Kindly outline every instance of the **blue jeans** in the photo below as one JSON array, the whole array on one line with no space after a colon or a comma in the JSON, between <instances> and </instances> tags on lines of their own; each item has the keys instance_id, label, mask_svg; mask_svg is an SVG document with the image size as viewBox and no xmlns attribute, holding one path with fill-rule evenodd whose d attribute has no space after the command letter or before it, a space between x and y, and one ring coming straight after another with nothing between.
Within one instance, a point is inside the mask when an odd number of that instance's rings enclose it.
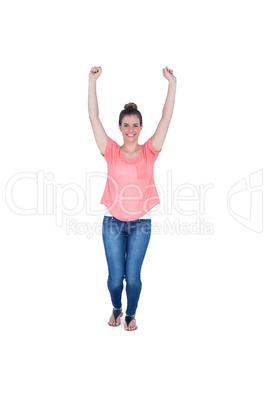
<instances>
[{"instance_id":1,"label":"blue jeans","mask_svg":"<svg viewBox=\"0 0 268 402\"><path fill-rule=\"evenodd\" d=\"M127 307L126 312L127 315L135 315L142 286L140 275L142 265L148 246L151 234L151 219L139 219L132 221L122 221L110 216L104 216L102 227L102 235L108 267L108 278L107 283L114 309L121 309L121 299L123 287L123 280L126 280Z\"/></svg>"}]
</instances>

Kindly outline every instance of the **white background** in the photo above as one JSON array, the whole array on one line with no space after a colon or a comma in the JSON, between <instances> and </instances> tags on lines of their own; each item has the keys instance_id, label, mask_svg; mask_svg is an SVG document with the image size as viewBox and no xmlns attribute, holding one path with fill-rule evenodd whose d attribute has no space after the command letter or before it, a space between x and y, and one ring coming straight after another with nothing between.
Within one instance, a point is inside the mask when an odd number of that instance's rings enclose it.
<instances>
[{"instance_id":1,"label":"white background","mask_svg":"<svg viewBox=\"0 0 268 402\"><path fill-rule=\"evenodd\" d=\"M264 1L174 1L136 2L48 1L12 1L1 7L1 215L1 342L1 398L2 402L17 401L145 401L154 399L186 402L211 401L267 401L267 254L267 224L261 202L266 206L267 147L264 140L267 135L267 14ZM135 102L143 115L144 125L139 142L143 143L153 134L161 116L168 85L162 74L162 67L172 68L177 78L177 92L173 117L165 143L155 165L155 182L166 189L168 174L172 174L173 192L180 184L187 183L198 189L200 185L213 185L206 193L204 214L182 215L173 207L168 211L163 198L170 194L170 187L161 198L161 207L152 219L162 227L168 222L192 223L201 218L213 226L213 234L191 231L187 234L178 231L153 233L142 269L143 287L136 316L138 330L131 333L120 329L107 326L112 307L107 287L107 267L100 229L102 221L103 207L100 203L105 183L106 163L96 145L88 118L87 103L88 77L90 67L102 65L103 72L97 83L100 117L108 135L122 146L122 137L118 127L118 117L126 102ZM70 187L86 190L86 174L98 176L86 191L90 210L63 216L63 225L56 225L61 211L76 207L77 197ZM257 192L251 193L250 187L232 198L235 220L228 209L228 191L241 180L249 184L249 176L257 171ZM45 193L37 193L37 179L17 180L11 193L10 181L14 175L26 175L44 177ZM85 222L93 228L91 235L67 230L67 219L72 219L82 231ZM25 209L36 207L43 199L45 211L26 216ZM189 200L187 210L196 208L199 201ZM12 210L14 203L25 211L21 214Z\"/></svg>"}]
</instances>

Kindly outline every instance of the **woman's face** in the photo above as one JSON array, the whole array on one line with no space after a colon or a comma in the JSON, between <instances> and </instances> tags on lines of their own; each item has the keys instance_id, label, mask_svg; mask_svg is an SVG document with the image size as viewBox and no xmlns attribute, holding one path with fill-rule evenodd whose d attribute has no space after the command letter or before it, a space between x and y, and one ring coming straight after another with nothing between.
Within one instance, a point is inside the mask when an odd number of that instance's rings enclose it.
<instances>
[{"instance_id":1,"label":"woman's face","mask_svg":"<svg viewBox=\"0 0 268 402\"><path fill-rule=\"evenodd\" d=\"M122 120L122 122L121 127L119 124L119 128L122 133L124 141L131 142L137 141L141 130L143 126L140 125L140 120L138 116L134 115L129 115L131 116L125 116Z\"/></svg>"}]
</instances>

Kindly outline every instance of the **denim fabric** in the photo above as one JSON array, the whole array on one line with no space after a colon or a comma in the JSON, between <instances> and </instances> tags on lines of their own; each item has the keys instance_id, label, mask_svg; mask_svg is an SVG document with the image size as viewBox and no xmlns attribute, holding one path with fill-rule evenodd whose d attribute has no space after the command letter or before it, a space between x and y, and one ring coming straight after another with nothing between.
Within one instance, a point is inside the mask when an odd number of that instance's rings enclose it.
<instances>
[{"instance_id":1,"label":"denim fabric","mask_svg":"<svg viewBox=\"0 0 268 402\"><path fill-rule=\"evenodd\" d=\"M140 275L141 269L151 235L151 219L139 219L132 221L122 221L113 217L103 216L102 233L103 241L108 267L108 278L107 283L111 298L113 307L117 309L121 308L121 299L123 287L123 280L126 280L127 307L126 312L127 315L135 315L142 286Z\"/></svg>"}]
</instances>

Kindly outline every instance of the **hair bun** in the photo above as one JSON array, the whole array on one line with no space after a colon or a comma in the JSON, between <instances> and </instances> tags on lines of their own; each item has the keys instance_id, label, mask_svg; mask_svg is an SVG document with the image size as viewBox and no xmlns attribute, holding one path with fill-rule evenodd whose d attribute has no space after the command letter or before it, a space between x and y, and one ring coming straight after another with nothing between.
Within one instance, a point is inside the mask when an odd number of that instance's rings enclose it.
<instances>
[{"instance_id":1,"label":"hair bun","mask_svg":"<svg viewBox=\"0 0 268 402\"><path fill-rule=\"evenodd\" d=\"M125 105L124 108L124 109L131 108L138 110L137 105L134 103L129 103Z\"/></svg>"}]
</instances>

